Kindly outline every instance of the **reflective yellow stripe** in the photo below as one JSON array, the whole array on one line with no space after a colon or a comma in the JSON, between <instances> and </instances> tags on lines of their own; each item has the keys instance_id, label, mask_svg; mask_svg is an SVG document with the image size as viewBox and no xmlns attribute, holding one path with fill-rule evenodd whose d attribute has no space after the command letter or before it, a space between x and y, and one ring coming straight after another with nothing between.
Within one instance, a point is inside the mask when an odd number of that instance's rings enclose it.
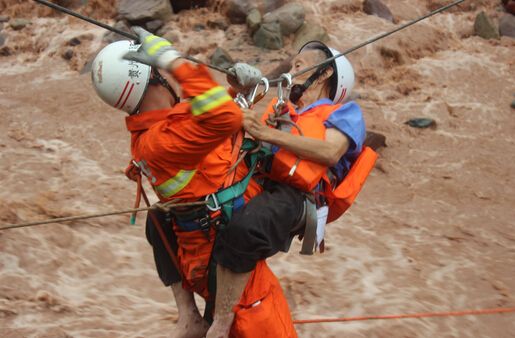
<instances>
[{"instance_id":1,"label":"reflective yellow stripe","mask_svg":"<svg viewBox=\"0 0 515 338\"><path fill-rule=\"evenodd\" d=\"M195 97L191 102L193 115L197 116L209 111L227 102L232 100L231 96L227 92L222 86L218 86L209 90L203 94Z\"/></svg>"},{"instance_id":2,"label":"reflective yellow stripe","mask_svg":"<svg viewBox=\"0 0 515 338\"><path fill-rule=\"evenodd\" d=\"M160 41L155 44L148 49L148 53L149 55L153 55L159 51L159 49L160 49L165 46L171 46L171 43L165 40L161 41Z\"/></svg>"},{"instance_id":3,"label":"reflective yellow stripe","mask_svg":"<svg viewBox=\"0 0 515 338\"><path fill-rule=\"evenodd\" d=\"M158 36L154 35L151 35L147 36L144 40L145 43L148 43L158 38Z\"/></svg>"},{"instance_id":4,"label":"reflective yellow stripe","mask_svg":"<svg viewBox=\"0 0 515 338\"><path fill-rule=\"evenodd\" d=\"M194 176L197 170L180 170L177 175L156 187L157 192L163 197L166 198L170 197L176 194L184 188L191 180Z\"/></svg>"}]
</instances>

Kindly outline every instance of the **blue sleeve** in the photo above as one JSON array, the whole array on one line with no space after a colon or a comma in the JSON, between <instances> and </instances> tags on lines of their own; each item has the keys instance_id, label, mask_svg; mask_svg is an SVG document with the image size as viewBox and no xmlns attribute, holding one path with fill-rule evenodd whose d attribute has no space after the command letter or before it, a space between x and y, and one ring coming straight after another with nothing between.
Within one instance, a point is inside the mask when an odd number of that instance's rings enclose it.
<instances>
[{"instance_id":1,"label":"blue sleeve","mask_svg":"<svg viewBox=\"0 0 515 338\"><path fill-rule=\"evenodd\" d=\"M358 104L352 101L343 105L337 110L333 112L325 123L327 128L336 128L347 136L350 142L350 146L347 154L359 153L361 151L366 135L366 128L362 112Z\"/></svg>"}]
</instances>

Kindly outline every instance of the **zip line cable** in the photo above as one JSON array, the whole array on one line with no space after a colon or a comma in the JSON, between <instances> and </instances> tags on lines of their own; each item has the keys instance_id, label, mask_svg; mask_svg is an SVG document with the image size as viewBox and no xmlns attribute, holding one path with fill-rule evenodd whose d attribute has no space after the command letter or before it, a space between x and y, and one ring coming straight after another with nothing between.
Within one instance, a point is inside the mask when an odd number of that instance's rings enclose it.
<instances>
[{"instance_id":1,"label":"zip line cable","mask_svg":"<svg viewBox=\"0 0 515 338\"><path fill-rule=\"evenodd\" d=\"M339 54L329 58L315 65L306 68L292 75L293 78L300 76L312 70L329 63L340 57L344 56L359 49L391 35L428 18L458 5L467 0L458 0L441 7L427 14L406 23L390 31L381 34L346 50ZM135 35L121 30L83 15L61 6L45 0L33 0L36 2L62 12L96 25L125 37L138 41L138 37ZM205 63L193 57L184 55L183 57L186 59L196 63L205 65L210 68L234 77L234 74L228 70L220 67ZM278 83L284 80L284 78L278 78L269 81L270 84Z\"/></svg>"},{"instance_id":2,"label":"zip line cable","mask_svg":"<svg viewBox=\"0 0 515 338\"><path fill-rule=\"evenodd\" d=\"M53 223L59 223L71 221L109 216L124 214L133 213L141 211L146 211L163 208L167 209L169 208L171 209L181 207L199 206L206 205L207 201L198 201L200 202L176 203L164 203L151 206L147 207L136 208L107 212L99 213L87 215L64 217L23 223L17 224L9 224L0 226L0 231L4 230L48 224Z\"/></svg>"}]
</instances>

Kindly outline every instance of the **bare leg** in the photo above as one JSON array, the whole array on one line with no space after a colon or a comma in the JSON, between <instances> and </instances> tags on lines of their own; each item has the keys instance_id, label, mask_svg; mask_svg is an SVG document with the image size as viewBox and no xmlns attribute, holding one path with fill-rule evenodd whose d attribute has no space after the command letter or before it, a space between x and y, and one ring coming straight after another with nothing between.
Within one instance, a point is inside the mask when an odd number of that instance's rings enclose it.
<instances>
[{"instance_id":1,"label":"bare leg","mask_svg":"<svg viewBox=\"0 0 515 338\"><path fill-rule=\"evenodd\" d=\"M171 285L171 287L174 294L179 314L179 318L175 329L172 335L172 338L200 338L204 337L209 327L208 323L203 319L196 305L193 294L182 287L181 283L175 283Z\"/></svg>"},{"instance_id":2,"label":"bare leg","mask_svg":"<svg viewBox=\"0 0 515 338\"><path fill-rule=\"evenodd\" d=\"M206 338L227 338L229 334L234 317L233 307L237 304L241 297L249 278L250 273L235 273L217 264L217 287L214 320L212 325L207 333Z\"/></svg>"}]
</instances>

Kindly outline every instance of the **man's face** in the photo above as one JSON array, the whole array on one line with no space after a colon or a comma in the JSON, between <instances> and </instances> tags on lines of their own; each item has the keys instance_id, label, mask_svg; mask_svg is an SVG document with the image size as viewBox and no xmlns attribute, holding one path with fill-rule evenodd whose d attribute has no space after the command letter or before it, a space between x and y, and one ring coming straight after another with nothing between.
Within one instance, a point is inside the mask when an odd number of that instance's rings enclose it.
<instances>
[{"instance_id":1,"label":"man's face","mask_svg":"<svg viewBox=\"0 0 515 338\"><path fill-rule=\"evenodd\" d=\"M299 54L293 58L292 63L292 67L291 72L296 73L306 68L314 65L324 60L325 58L323 52L319 50L308 50ZM293 84L302 84L317 70L313 70L293 79Z\"/></svg>"}]
</instances>

